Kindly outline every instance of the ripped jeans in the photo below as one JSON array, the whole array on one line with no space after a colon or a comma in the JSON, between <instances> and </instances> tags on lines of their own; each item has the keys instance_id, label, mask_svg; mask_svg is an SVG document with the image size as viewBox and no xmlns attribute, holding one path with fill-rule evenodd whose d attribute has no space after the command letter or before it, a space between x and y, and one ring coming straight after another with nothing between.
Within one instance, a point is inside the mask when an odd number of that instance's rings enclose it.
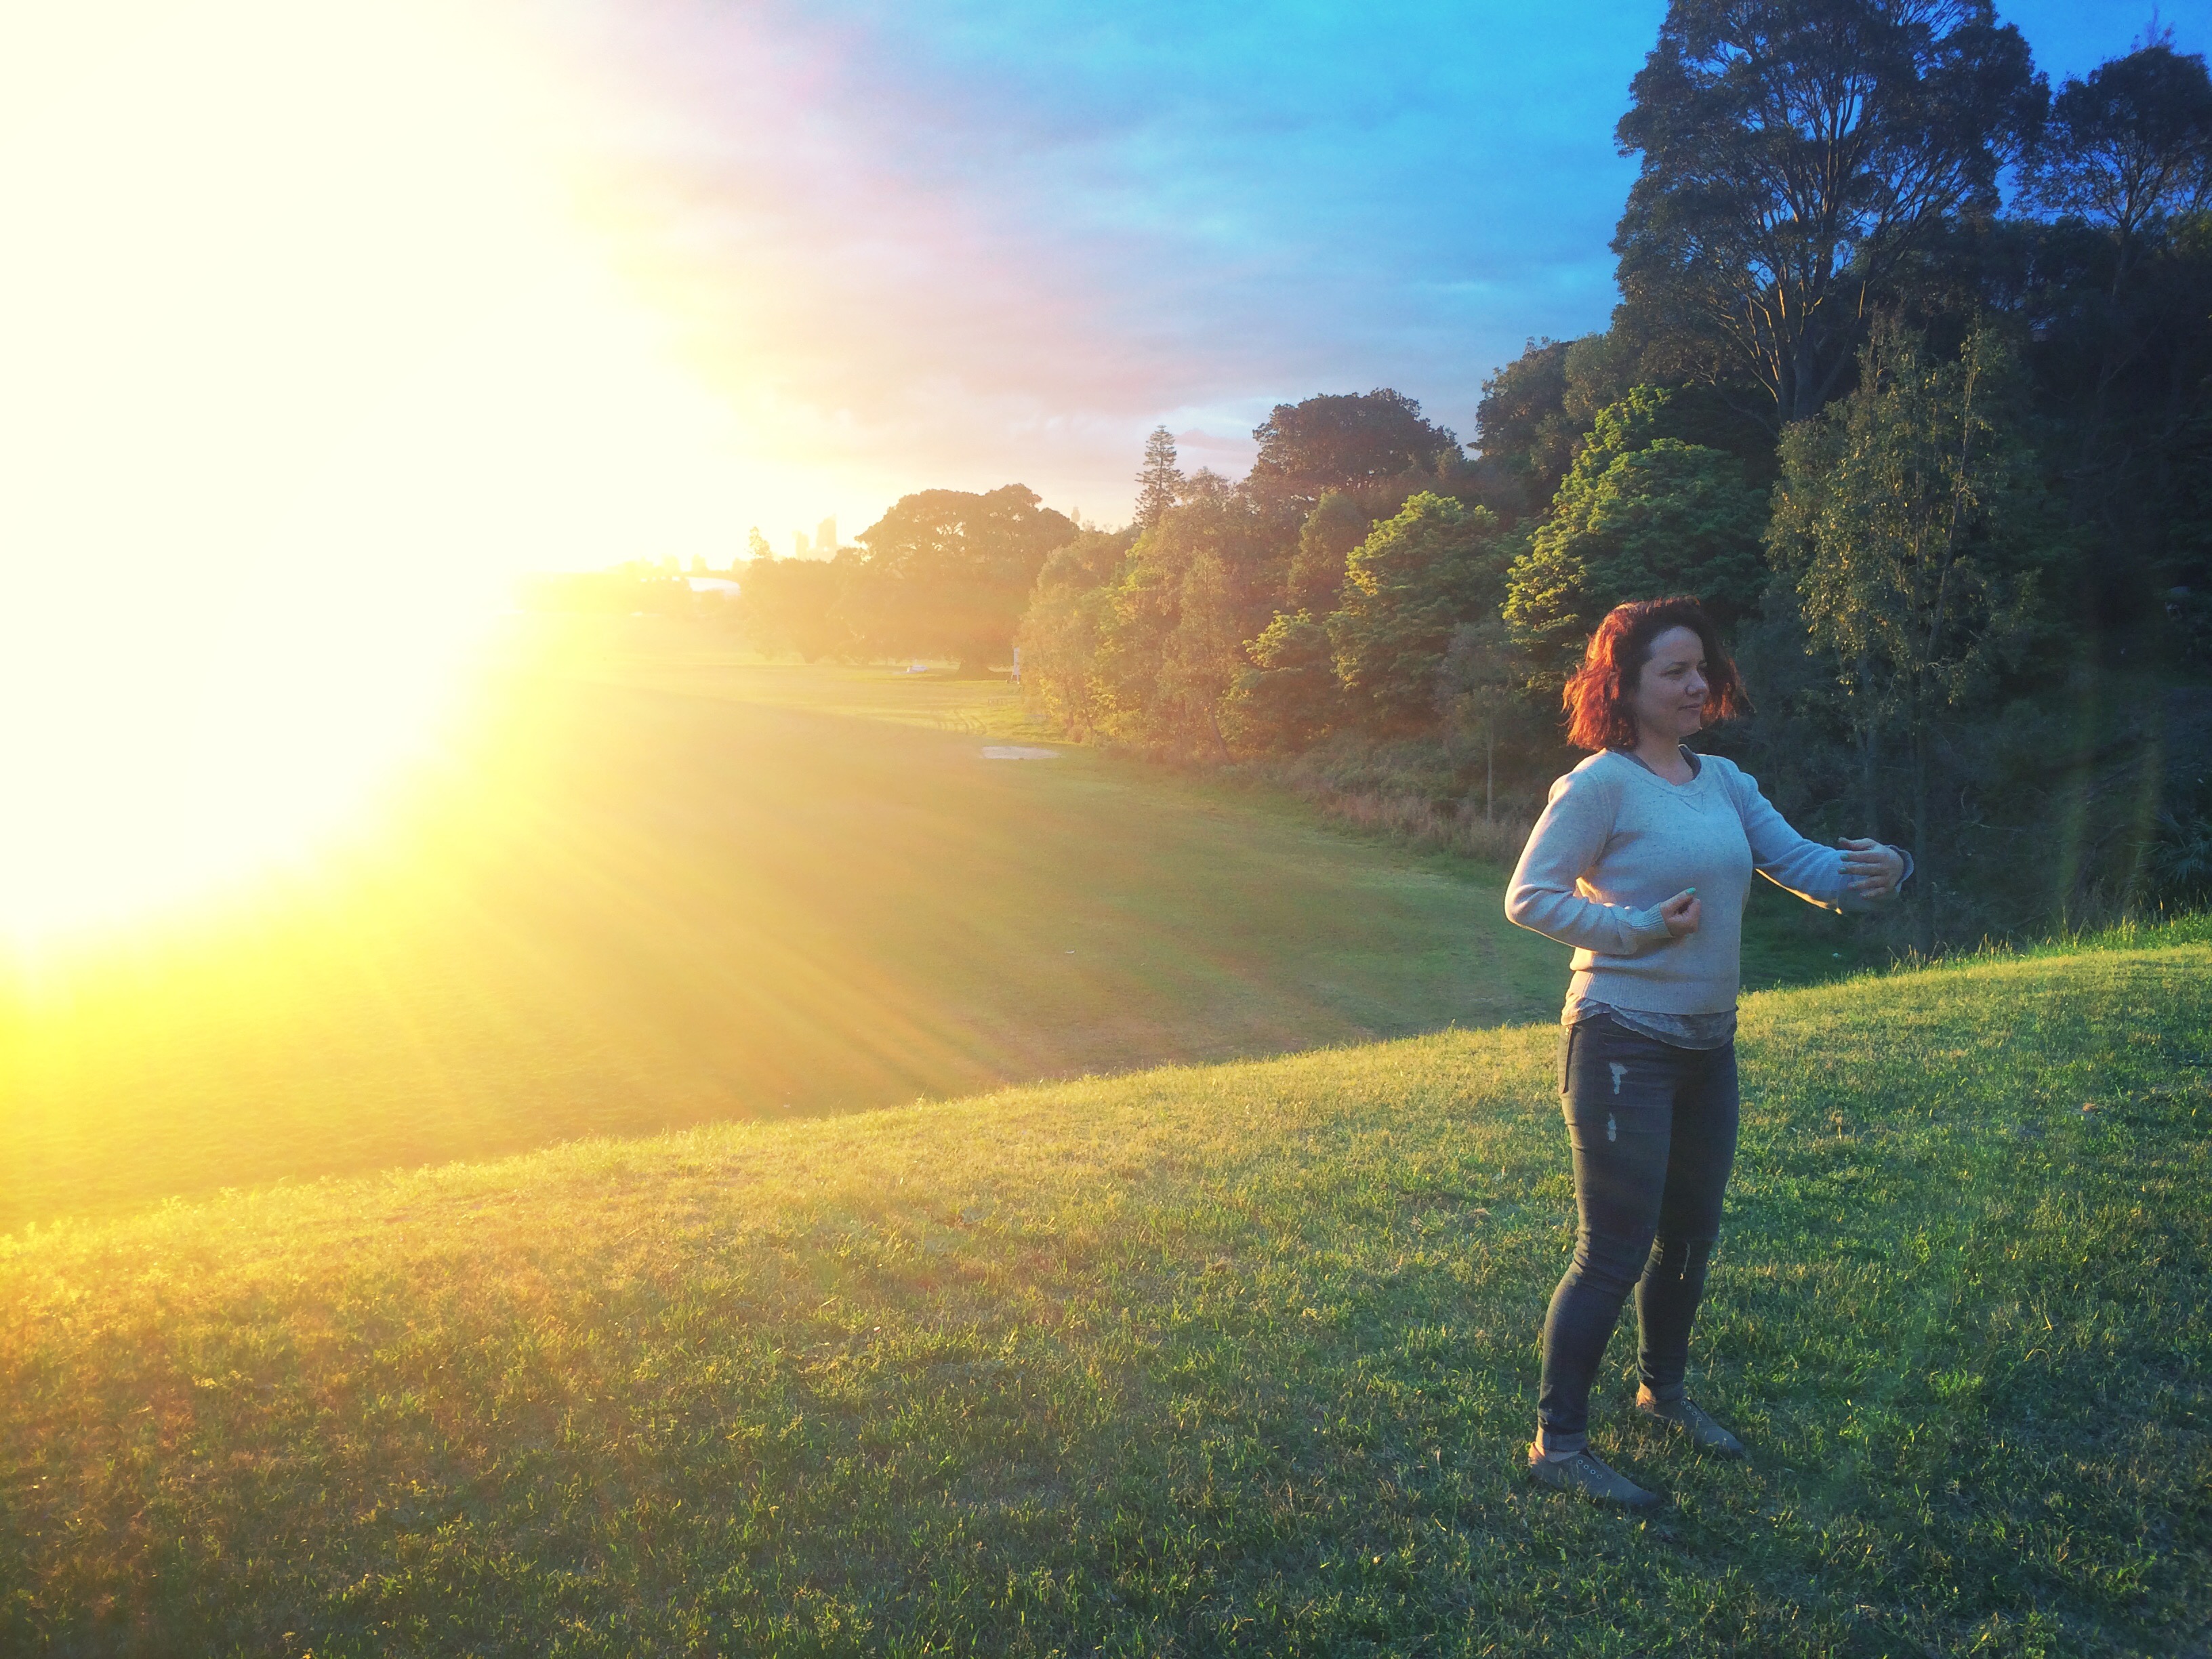
<instances>
[{"instance_id":1,"label":"ripped jeans","mask_svg":"<svg viewBox=\"0 0 2212 1659\"><path fill-rule=\"evenodd\" d=\"M1734 1043L1707 1051L1674 1047L1601 1016L1561 1030L1559 1082L1572 1150L1578 1229L1573 1260L1552 1297L1545 1325L1539 1415L1546 1449L1563 1454L1584 1443L1589 1393L1623 1303L1634 1289L1639 1326L1638 1368L1642 1382L1660 1398L1679 1397L1683 1390L1689 1338L1720 1224L1723 1193L1731 1168L1738 1130L1739 1095Z\"/></svg>"}]
</instances>

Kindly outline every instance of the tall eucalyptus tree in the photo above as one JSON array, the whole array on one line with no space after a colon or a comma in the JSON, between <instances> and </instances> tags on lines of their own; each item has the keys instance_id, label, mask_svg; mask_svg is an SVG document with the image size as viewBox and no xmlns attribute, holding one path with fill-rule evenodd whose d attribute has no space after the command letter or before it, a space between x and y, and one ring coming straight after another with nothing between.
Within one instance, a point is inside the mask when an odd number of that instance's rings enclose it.
<instances>
[{"instance_id":1,"label":"tall eucalyptus tree","mask_svg":"<svg viewBox=\"0 0 2212 1659\"><path fill-rule=\"evenodd\" d=\"M1644 158L1613 245L1629 314L1684 378L1743 385L1774 429L1814 414L1844 386L1864 324L1903 259L1952 218L1995 212L2000 170L2034 134L2047 96L2018 31L1996 21L1990 0L1672 0L1656 45L1632 85L1632 103L1615 132L1620 151Z\"/></svg>"}]
</instances>

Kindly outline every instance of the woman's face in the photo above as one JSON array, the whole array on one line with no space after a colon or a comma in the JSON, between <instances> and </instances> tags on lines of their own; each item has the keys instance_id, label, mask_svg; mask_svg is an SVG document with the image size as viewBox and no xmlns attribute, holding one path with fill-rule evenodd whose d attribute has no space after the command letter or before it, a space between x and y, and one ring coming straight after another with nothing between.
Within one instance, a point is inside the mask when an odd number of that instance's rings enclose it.
<instances>
[{"instance_id":1,"label":"woman's face","mask_svg":"<svg viewBox=\"0 0 2212 1659\"><path fill-rule=\"evenodd\" d=\"M1703 709L1708 695L1704 646L1696 630L1677 625L1656 637L1640 671L1631 703L1641 740L1656 737L1665 742L1678 742L1703 728Z\"/></svg>"}]
</instances>

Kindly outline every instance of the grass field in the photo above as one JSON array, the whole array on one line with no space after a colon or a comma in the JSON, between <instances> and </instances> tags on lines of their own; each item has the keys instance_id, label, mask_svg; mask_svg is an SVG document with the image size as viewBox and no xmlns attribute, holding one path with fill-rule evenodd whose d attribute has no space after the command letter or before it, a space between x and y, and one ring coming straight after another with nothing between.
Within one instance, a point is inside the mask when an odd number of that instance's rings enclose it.
<instances>
[{"instance_id":1,"label":"grass field","mask_svg":"<svg viewBox=\"0 0 2212 1659\"><path fill-rule=\"evenodd\" d=\"M2212 1214L2208 1209L2212 944L2003 958L1749 999L1743 1147L1692 1364L1692 1389L1753 1447L1747 1465L1702 1461L1630 1419L1631 1338L1618 1336L1593 1414L1597 1449L1670 1494L1656 1518L1634 1520L1528 1488L1516 1475L1532 1419L1540 1317L1570 1243L1571 1188L1547 1028L1457 1032L1265 1060L1033 1086L949 1103L568 1146L509 1160L240 1194L0 1243L0 1650L11 1653L610 1654L2201 1654L2212 1621Z\"/></svg>"},{"instance_id":2,"label":"grass field","mask_svg":"<svg viewBox=\"0 0 2212 1659\"><path fill-rule=\"evenodd\" d=\"M1255 1054L1531 1016L1558 994L1559 951L1504 923L1496 877L1336 836L1294 810L1073 750L1054 762L989 762L981 749L1015 714L1002 687L602 645L513 671L495 722L462 744L387 834L274 886L141 938L0 969L0 1231L64 1214L110 1213L173 1194L518 1151L580 1135L637 1133L733 1116L796 1115L966 1094L1015 1080Z\"/></svg>"},{"instance_id":3,"label":"grass field","mask_svg":"<svg viewBox=\"0 0 2212 1659\"><path fill-rule=\"evenodd\" d=\"M1500 872L1349 838L1285 799L1219 787L1074 748L1051 762L986 761L985 744L1020 733L1018 703L1003 687L869 670L758 664L690 635L532 640L495 700L382 836L152 933L21 961L0 975L0 1231L63 1215L112 1214L171 1195L512 1152L571 1138L954 1097L1015 1081L1243 1056L1540 1017L1559 997L1565 952L1504 922ZM1749 937L1753 984L1853 966L1851 927L1775 894Z\"/></svg>"}]
</instances>

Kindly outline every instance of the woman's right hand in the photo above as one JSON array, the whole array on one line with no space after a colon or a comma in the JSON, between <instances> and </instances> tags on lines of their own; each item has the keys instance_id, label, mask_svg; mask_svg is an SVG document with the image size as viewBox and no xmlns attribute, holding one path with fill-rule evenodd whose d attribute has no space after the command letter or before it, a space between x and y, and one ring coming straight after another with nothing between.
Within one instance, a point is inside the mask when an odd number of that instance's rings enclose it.
<instances>
[{"instance_id":1,"label":"woman's right hand","mask_svg":"<svg viewBox=\"0 0 2212 1659\"><path fill-rule=\"evenodd\" d=\"M1698 930L1700 917L1700 903L1694 889L1689 889L1663 902L1659 908L1659 915L1672 939L1680 939L1695 933Z\"/></svg>"}]
</instances>

